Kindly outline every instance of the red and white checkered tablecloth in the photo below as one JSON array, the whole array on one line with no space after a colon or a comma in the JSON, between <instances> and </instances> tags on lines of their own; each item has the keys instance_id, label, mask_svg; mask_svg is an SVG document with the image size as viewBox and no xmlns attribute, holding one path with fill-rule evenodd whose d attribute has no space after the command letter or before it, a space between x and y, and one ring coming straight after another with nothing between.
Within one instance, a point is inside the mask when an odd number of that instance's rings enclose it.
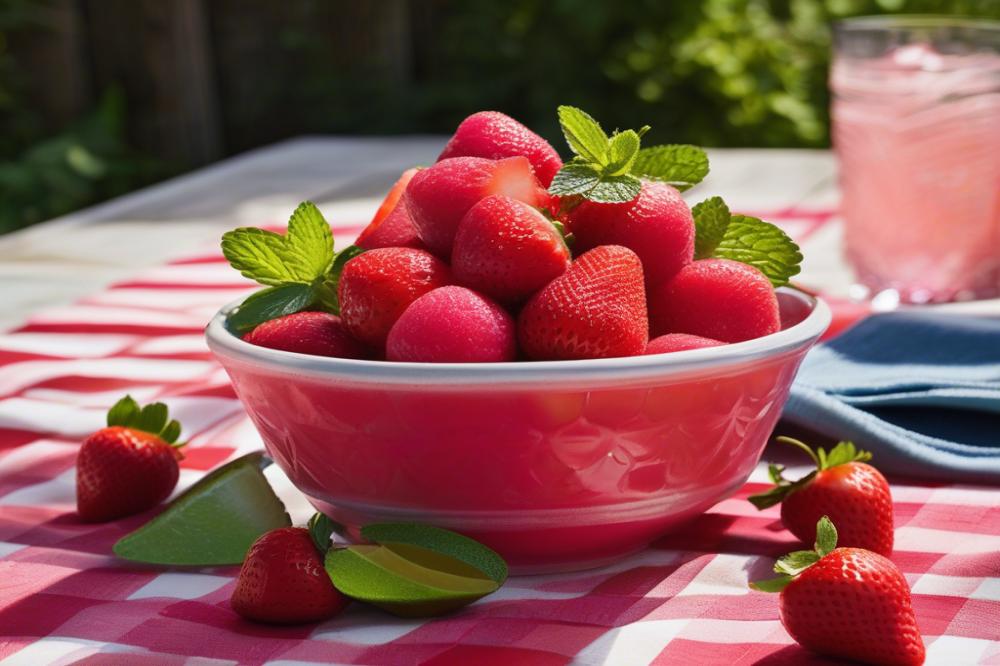
<instances>
[{"instance_id":1,"label":"red and white checkered tablecloth","mask_svg":"<svg viewBox=\"0 0 1000 666\"><path fill-rule=\"evenodd\" d=\"M112 557L111 544L150 517L140 516L104 525L81 524L75 516L74 461L80 439L100 426L107 406L127 391L141 401L163 399L184 425L189 444L182 466L181 489L230 457L261 446L220 368L213 362L202 339L202 327L221 304L245 295L250 287L210 249L204 254L152 269L75 304L38 313L24 327L0 336L0 664L87 663L168 664L262 663L427 664L752 664L828 663L795 646L778 621L776 597L747 589L747 580L767 576L774 558L797 546L780 525L777 508L757 513L745 498L766 485L762 468L737 495L643 552L608 568L587 572L510 579L499 592L451 616L432 620L401 620L355 604L340 617L318 625L278 628L245 623L227 608L236 567L189 570L137 566ZM893 479L897 534L894 559L912 585L918 621L928 647L928 664L1000 664L1000 488L920 483ZM768 216L783 224L809 248L809 235L832 218L830 212L780 211ZM299 519L306 514L301 502L276 473L275 479ZM349 240L360 219L338 228L338 242Z\"/></svg>"}]
</instances>

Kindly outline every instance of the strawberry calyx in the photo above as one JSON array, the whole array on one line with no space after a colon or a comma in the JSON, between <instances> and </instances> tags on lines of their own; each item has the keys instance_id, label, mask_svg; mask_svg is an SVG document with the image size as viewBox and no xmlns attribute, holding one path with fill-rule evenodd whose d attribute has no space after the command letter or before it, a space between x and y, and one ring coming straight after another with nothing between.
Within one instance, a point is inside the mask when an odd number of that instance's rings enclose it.
<instances>
[{"instance_id":1,"label":"strawberry calyx","mask_svg":"<svg viewBox=\"0 0 1000 666\"><path fill-rule=\"evenodd\" d=\"M811 482L818 473L836 466L852 462L865 462L870 460L872 456L870 452L858 449L851 441L841 441L828 452L820 446L814 451L810 446L799 440L784 436L778 436L776 441L794 446L806 452L816 465L816 469L800 479L793 481L783 478L784 466L779 464L768 464L769 477L775 486L765 492L750 496L748 500L760 510L779 504L790 494Z\"/></svg>"},{"instance_id":2,"label":"strawberry calyx","mask_svg":"<svg viewBox=\"0 0 1000 666\"><path fill-rule=\"evenodd\" d=\"M166 404L159 402L155 402L142 407L128 394L111 407L107 415L107 427L118 426L151 434L175 448L183 447L187 442L177 442L181 432L181 425L177 420L169 418L168 408ZM181 455L177 452L179 459Z\"/></svg>"},{"instance_id":3,"label":"strawberry calyx","mask_svg":"<svg viewBox=\"0 0 1000 666\"><path fill-rule=\"evenodd\" d=\"M817 522L816 539L813 550L794 551L777 560L773 569L779 576L775 578L751 582L749 585L751 589L771 593L780 592L800 574L814 564L818 562L836 548L838 537L837 530L829 517L824 516Z\"/></svg>"}]
</instances>

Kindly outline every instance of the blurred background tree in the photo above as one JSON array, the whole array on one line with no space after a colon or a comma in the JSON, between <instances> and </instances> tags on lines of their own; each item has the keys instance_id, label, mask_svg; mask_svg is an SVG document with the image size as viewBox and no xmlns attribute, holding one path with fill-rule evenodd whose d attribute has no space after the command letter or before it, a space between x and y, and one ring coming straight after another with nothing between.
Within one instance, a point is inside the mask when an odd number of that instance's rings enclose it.
<instances>
[{"instance_id":1,"label":"blurred background tree","mask_svg":"<svg viewBox=\"0 0 1000 666\"><path fill-rule=\"evenodd\" d=\"M481 109L505 110L552 140L557 137L554 107L562 102L583 107L610 126L653 125L652 141L690 142L708 146L825 147L829 142L826 77L830 50L830 22L857 14L930 13L1000 18L998 0L713 0L673 2L634 0L612 3L601 0L53 0L0 0L0 232L49 218L246 149L304 133L449 133L464 116Z\"/></svg>"}]
</instances>

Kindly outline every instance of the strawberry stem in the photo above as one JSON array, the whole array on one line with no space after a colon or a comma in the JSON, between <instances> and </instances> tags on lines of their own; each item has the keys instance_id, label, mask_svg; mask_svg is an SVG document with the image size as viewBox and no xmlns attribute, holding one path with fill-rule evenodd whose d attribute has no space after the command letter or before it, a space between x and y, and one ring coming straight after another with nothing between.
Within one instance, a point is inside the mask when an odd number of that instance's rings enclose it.
<instances>
[{"instance_id":1,"label":"strawberry stem","mask_svg":"<svg viewBox=\"0 0 1000 666\"><path fill-rule=\"evenodd\" d=\"M813 461L818 469L822 469L823 465L820 459L814 451L805 443L797 439L785 436L778 436L776 441L794 446L806 452Z\"/></svg>"}]
</instances>

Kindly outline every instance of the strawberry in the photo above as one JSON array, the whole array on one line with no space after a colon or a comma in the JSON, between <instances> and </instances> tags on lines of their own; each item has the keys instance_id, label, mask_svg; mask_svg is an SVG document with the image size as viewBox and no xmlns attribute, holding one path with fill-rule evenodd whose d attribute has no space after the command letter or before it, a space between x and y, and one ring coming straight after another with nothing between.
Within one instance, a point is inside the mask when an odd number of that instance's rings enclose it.
<instances>
[{"instance_id":1,"label":"strawberry","mask_svg":"<svg viewBox=\"0 0 1000 666\"><path fill-rule=\"evenodd\" d=\"M667 353L720 346L726 344L719 341L692 335L684 334L667 334L650 340L644 352L646 355Z\"/></svg>"},{"instance_id":2,"label":"strawberry","mask_svg":"<svg viewBox=\"0 0 1000 666\"><path fill-rule=\"evenodd\" d=\"M142 408L129 396L125 396L108 411L107 426L87 437L79 449L76 464L77 510L81 519L92 522L103 522L142 512L155 506L168 497L176 485L179 475L178 460L183 458L176 443L181 427L177 420L169 420L167 407L162 403L154 403Z\"/></svg>"},{"instance_id":3,"label":"strawberry","mask_svg":"<svg viewBox=\"0 0 1000 666\"><path fill-rule=\"evenodd\" d=\"M390 329L406 308L421 295L449 283L451 279L449 266L426 251L410 248L381 248L365 252L346 262L338 282L338 297L340 305L340 315L345 325L354 338L378 350L383 350Z\"/></svg>"},{"instance_id":4,"label":"strawberry","mask_svg":"<svg viewBox=\"0 0 1000 666\"><path fill-rule=\"evenodd\" d=\"M487 295L499 301L512 304L521 302L564 272L570 263L570 252L562 236L553 224L536 209L504 195L494 195L481 200L466 213L458 227L452 253L451 264L456 282Z\"/></svg>"},{"instance_id":5,"label":"strawberry","mask_svg":"<svg viewBox=\"0 0 1000 666\"><path fill-rule=\"evenodd\" d=\"M571 264L567 271L536 293L522 309L518 322L518 337L523 352L533 360L550 360L618 357L642 354L648 341L648 324L641 262L635 252L620 246L601 246L582 255Z\"/></svg>"},{"instance_id":6,"label":"strawberry","mask_svg":"<svg viewBox=\"0 0 1000 666\"><path fill-rule=\"evenodd\" d=\"M241 616L252 621L276 624L292 624L316 622L333 617L345 608L350 601L334 587L324 567L323 554L306 528L299 527L286 527L269 531L257 539L248 551L230 600L231 608Z\"/></svg>"},{"instance_id":7,"label":"strawberry","mask_svg":"<svg viewBox=\"0 0 1000 666\"><path fill-rule=\"evenodd\" d=\"M775 567L778 578L750 584L752 588L768 592L780 592L779 619L792 638L805 647L819 653L876 664L920 665L925 659L925 650L912 606L910 590L905 577L891 561L878 553L859 548L837 547L837 531L830 519L824 515L817 523L815 550L794 552L779 560Z\"/></svg>"},{"instance_id":8,"label":"strawberry","mask_svg":"<svg viewBox=\"0 0 1000 666\"><path fill-rule=\"evenodd\" d=\"M740 342L777 332L781 326L777 299L773 288L767 277L754 267L740 262L724 259L702 259L686 265L671 279L651 290L649 298L651 333L654 337L669 333L685 333L726 342Z\"/></svg>"},{"instance_id":9,"label":"strawberry","mask_svg":"<svg viewBox=\"0 0 1000 666\"><path fill-rule=\"evenodd\" d=\"M368 357L368 351L349 334L342 320L337 316L324 312L305 311L287 315L261 323L243 337L245 341L260 346L287 351L322 356L359 359Z\"/></svg>"},{"instance_id":10,"label":"strawberry","mask_svg":"<svg viewBox=\"0 0 1000 666\"><path fill-rule=\"evenodd\" d=\"M638 196L628 203L599 203L585 200L569 213L569 228L576 240L575 251L580 252L602 245L619 245L630 248L641 258L648 287L659 285L672 277L693 260L695 229L692 212L674 187L658 182L644 182Z\"/></svg>"},{"instance_id":11,"label":"strawberry","mask_svg":"<svg viewBox=\"0 0 1000 666\"><path fill-rule=\"evenodd\" d=\"M546 206L549 196L534 177L528 158L519 156L498 160L493 160L475 157L460 157L445 159L415 174L407 186L404 197L407 209L421 239L432 252L445 259L449 259L457 229L466 212L481 199L491 195L502 194L537 207Z\"/></svg>"},{"instance_id":12,"label":"strawberry","mask_svg":"<svg viewBox=\"0 0 1000 666\"><path fill-rule=\"evenodd\" d=\"M405 205L401 198L409 182L419 169L413 168L404 172L388 193L369 225L358 236L355 245L367 250L385 247L411 247L424 249L424 245L420 240Z\"/></svg>"},{"instance_id":13,"label":"strawberry","mask_svg":"<svg viewBox=\"0 0 1000 666\"><path fill-rule=\"evenodd\" d=\"M437 160L466 156L494 159L523 156L529 160L536 176L543 186L548 187L556 173L563 165L562 160L549 143L513 118L497 111L483 111L471 115L462 121Z\"/></svg>"},{"instance_id":14,"label":"strawberry","mask_svg":"<svg viewBox=\"0 0 1000 666\"><path fill-rule=\"evenodd\" d=\"M414 301L398 319L389 334L387 344L387 359L391 361L426 362L496 362L513 361L516 357L516 337L514 321L502 307L471 290L457 286L446 286L431 291Z\"/></svg>"},{"instance_id":15,"label":"strawberry","mask_svg":"<svg viewBox=\"0 0 1000 666\"><path fill-rule=\"evenodd\" d=\"M790 444L807 452L818 468L797 481L789 482L782 477L783 467L779 465L769 465L770 476L776 485L767 492L752 496L748 499L760 510L781 502L781 521L790 532L805 543L811 543L816 539L815 526L818 519L825 515L841 526L840 537L842 545L870 550L885 556L891 555L893 547L893 505L888 482L878 470L865 462L872 458L869 452L857 450L852 442L840 442L828 453L820 447L816 453L801 441L786 437L777 437L778 441Z\"/></svg>"}]
</instances>

